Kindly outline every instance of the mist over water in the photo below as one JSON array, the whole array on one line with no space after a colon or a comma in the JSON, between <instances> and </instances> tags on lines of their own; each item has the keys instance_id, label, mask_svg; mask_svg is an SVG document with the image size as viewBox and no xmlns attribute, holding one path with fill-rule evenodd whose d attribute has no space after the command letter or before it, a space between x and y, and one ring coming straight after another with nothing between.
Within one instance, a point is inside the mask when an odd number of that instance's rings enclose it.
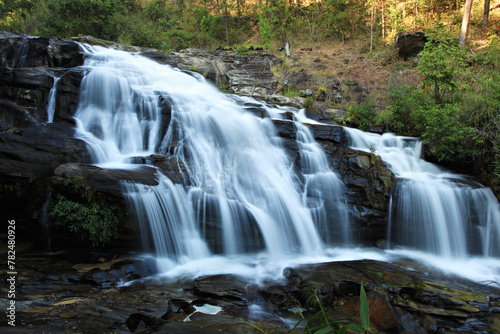
<instances>
[{"instance_id":1,"label":"mist over water","mask_svg":"<svg viewBox=\"0 0 500 334\"><path fill-rule=\"evenodd\" d=\"M345 201L343 185L329 164L321 147L315 141L309 129L299 122L310 122L299 111L288 107L276 107L248 98L225 95L201 78L132 54L98 47L87 47L89 51L85 65L90 71L82 80L80 105L75 116L78 136L87 142L94 164L109 168L133 168L136 158L162 153L185 168L184 176L187 186L175 184L158 170L159 186L149 186L127 182L123 184L124 194L137 213L144 250L156 258L161 277L173 278L222 273L236 273L257 281L281 277L282 268L290 265L338 260L372 259L390 261L411 257L439 267L438 260L444 257L469 261L472 255L487 259L490 270L471 279L500 281L499 241L500 227L498 203L489 189L465 187L450 180L450 174L420 159L420 143L412 139L388 135L377 136L349 130L355 148L366 150L375 149L397 176L409 180L400 183L393 197L390 243L413 250L407 251L353 248L348 211ZM294 113L300 160L298 164L291 160L270 118L285 120L285 111ZM260 118L243 106L247 103L257 104L265 113L267 118ZM420 184L412 179L425 179L424 184L440 184L434 190L421 194Z\"/></svg>"}]
</instances>

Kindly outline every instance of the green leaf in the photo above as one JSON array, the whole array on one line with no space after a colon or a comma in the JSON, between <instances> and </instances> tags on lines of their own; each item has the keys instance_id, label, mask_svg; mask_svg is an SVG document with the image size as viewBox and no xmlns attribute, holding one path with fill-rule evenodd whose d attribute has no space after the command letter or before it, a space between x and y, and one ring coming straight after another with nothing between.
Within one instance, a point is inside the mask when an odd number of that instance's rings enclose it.
<instances>
[{"instance_id":1,"label":"green leaf","mask_svg":"<svg viewBox=\"0 0 500 334\"><path fill-rule=\"evenodd\" d=\"M344 326L343 327L342 329L343 331L345 327L345 330L349 329L360 332L365 332L365 329L362 327L356 324L349 324Z\"/></svg>"},{"instance_id":2,"label":"green leaf","mask_svg":"<svg viewBox=\"0 0 500 334\"><path fill-rule=\"evenodd\" d=\"M325 327L316 331L315 334L327 334L333 331L333 327L329 326L327 327Z\"/></svg>"},{"instance_id":3,"label":"green leaf","mask_svg":"<svg viewBox=\"0 0 500 334\"><path fill-rule=\"evenodd\" d=\"M366 293L364 287L363 282L361 282L360 299L360 306L361 320L363 328L365 331L369 329L370 328L370 324L369 311Z\"/></svg>"}]
</instances>

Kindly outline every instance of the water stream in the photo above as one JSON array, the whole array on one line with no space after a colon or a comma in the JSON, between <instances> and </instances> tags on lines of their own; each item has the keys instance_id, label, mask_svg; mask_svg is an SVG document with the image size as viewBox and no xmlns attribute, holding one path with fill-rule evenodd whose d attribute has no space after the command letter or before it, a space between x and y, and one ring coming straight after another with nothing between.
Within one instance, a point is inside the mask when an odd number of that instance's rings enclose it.
<instances>
[{"instance_id":1,"label":"water stream","mask_svg":"<svg viewBox=\"0 0 500 334\"><path fill-rule=\"evenodd\" d=\"M472 255L488 257L500 257L500 212L497 201L492 191L460 175L453 174L421 159L422 143L415 138L395 136L391 134L378 135L363 132L356 129L346 129L351 139L351 146L366 151L371 150L380 155L394 173L404 181L398 182L392 197L391 225L389 242L396 246L401 246L426 252L448 258L462 258Z\"/></svg>"},{"instance_id":2,"label":"water stream","mask_svg":"<svg viewBox=\"0 0 500 334\"><path fill-rule=\"evenodd\" d=\"M442 268L454 261L470 262L473 256L481 256L479 274L471 279L500 281L500 209L490 189L479 186L466 186L461 177L446 172L420 159L420 142L410 138L366 134L356 130L349 130L353 148L377 151L397 176L406 180L399 183L392 199L390 242L396 247L388 251L354 248L351 244L350 220L345 202L343 185L329 164L321 147L317 144L308 128L300 123L308 121L294 108L271 106L255 100L223 94L199 76L189 74L135 55L103 48L86 46L88 53L85 65L90 71L82 80L80 105L75 116L78 136L87 142L94 163L105 168L133 168L136 158L161 153L177 162L184 172L185 185L175 184L158 170L159 186L123 183L124 194L137 213L144 248L156 258L161 273L166 277L192 276L230 272L258 279L280 276L282 268L291 264L368 258L387 261L409 256ZM285 113L293 113L300 164L291 160L272 122L272 117L285 121ZM250 103L265 111L266 117L260 118L243 106ZM452 259L443 265L437 263L443 258Z\"/></svg>"}]
</instances>

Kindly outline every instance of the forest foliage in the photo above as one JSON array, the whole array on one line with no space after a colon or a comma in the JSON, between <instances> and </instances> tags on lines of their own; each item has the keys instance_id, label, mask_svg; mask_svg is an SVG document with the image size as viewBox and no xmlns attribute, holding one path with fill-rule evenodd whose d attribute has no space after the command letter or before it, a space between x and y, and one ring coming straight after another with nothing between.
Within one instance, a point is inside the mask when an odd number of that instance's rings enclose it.
<instances>
[{"instance_id":1,"label":"forest foliage","mask_svg":"<svg viewBox=\"0 0 500 334\"><path fill-rule=\"evenodd\" d=\"M349 108L349 119L363 128L376 126L402 134L420 135L423 139L429 158L443 162L456 162L473 167L478 174L484 174L487 184L500 186L500 73L499 21L484 22L482 1L474 1L469 31L472 42L480 33L488 44L459 47L458 39L465 0L320 0L316 1L302 0L99 0L0 0L0 29L34 35L64 38L80 35L88 35L121 43L155 48L169 52L191 47L215 48L221 46L242 50L249 41L270 50L274 50L288 41L318 45L327 42L341 43L354 40L370 40L370 55L374 47L380 50L388 50L396 34L402 31L425 31L430 37L415 69L420 73L423 83L411 86L401 85L387 88L385 103L381 105L369 98L361 103L353 101ZM491 6L498 12L499 3L493 0ZM402 66L396 59L390 66ZM403 66L412 68L411 61Z\"/></svg>"}]
</instances>

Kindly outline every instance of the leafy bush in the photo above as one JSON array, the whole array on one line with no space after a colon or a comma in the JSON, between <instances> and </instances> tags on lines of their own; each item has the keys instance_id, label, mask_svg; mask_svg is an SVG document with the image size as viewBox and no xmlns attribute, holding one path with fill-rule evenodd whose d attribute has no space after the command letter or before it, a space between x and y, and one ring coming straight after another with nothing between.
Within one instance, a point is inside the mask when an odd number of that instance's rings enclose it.
<instances>
[{"instance_id":1,"label":"leafy bush","mask_svg":"<svg viewBox=\"0 0 500 334\"><path fill-rule=\"evenodd\" d=\"M438 105L433 105L421 106L415 110L412 116L416 125L416 130L421 134L424 143L432 155L440 161L457 161L463 159L471 159L481 153L468 145L474 135L474 130L460 121L460 110L458 106L453 104L445 104L444 106Z\"/></svg>"},{"instance_id":2,"label":"leafy bush","mask_svg":"<svg viewBox=\"0 0 500 334\"><path fill-rule=\"evenodd\" d=\"M253 46L245 44L240 45L236 46L236 51L238 55L246 55L250 56L258 54L256 53L258 52L254 50Z\"/></svg>"},{"instance_id":3,"label":"leafy bush","mask_svg":"<svg viewBox=\"0 0 500 334\"><path fill-rule=\"evenodd\" d=\"M413 112L418 108L424 105L433 104L435 103L429 94L422 90L418 90L410 86L403 86L405 87L400 87L391 92L389 96L389 105L387 106L385 111L378 116L378 122L381 123L386 124L391 131L404 134L413 134L417 131Z\"/></svg>"},{"instance_id":4,"label":"leafy bush","mask_svg":"<svg viewBox=\"0 0 500 334\"><path fill-rule=\"evenodd\" d=\"M457 41L449 37L443 37L439 32L434 35L428 35L428 40L423 51L419 53L420 58L418 67L424 77L424 81L426 88L430 87L433 93L434 98L436 102L443 105L446 103L452 102L458 87L457 82L457 75L463 71L462 67L466 64L465 61L466 57L464 49L459 47Z\"/></svg>"},{"instance_id":5,"label":"leafy bush","mask_svg":"<svg viewBox=\"0 0 500 334\"><path fill-rule=\"evenodd\" d=\"M352 105L348 107L348 114L345 120L352 123L356 124L361 130L368 130L371 126L375 125L376 119L376 106L374 101L366 101L358 105Z\"/></svg>"},{"instance_id":6,"label":"leafy bush","mask_svg":"<svg viewBox=\"0 0 500 334\"><path fill-rule=\"evenodd\" d=\"M77 235L82 240L89 241L93 247L105 246L111 239L117 237L118 225L118 214L119 208L114 205L104 205L93 201L89 203L82 203L70 200L58 193L55 202L51 204L49 215L54 219L55 224L66 228L71 232Z\"/></svg>"}]
</instances>

